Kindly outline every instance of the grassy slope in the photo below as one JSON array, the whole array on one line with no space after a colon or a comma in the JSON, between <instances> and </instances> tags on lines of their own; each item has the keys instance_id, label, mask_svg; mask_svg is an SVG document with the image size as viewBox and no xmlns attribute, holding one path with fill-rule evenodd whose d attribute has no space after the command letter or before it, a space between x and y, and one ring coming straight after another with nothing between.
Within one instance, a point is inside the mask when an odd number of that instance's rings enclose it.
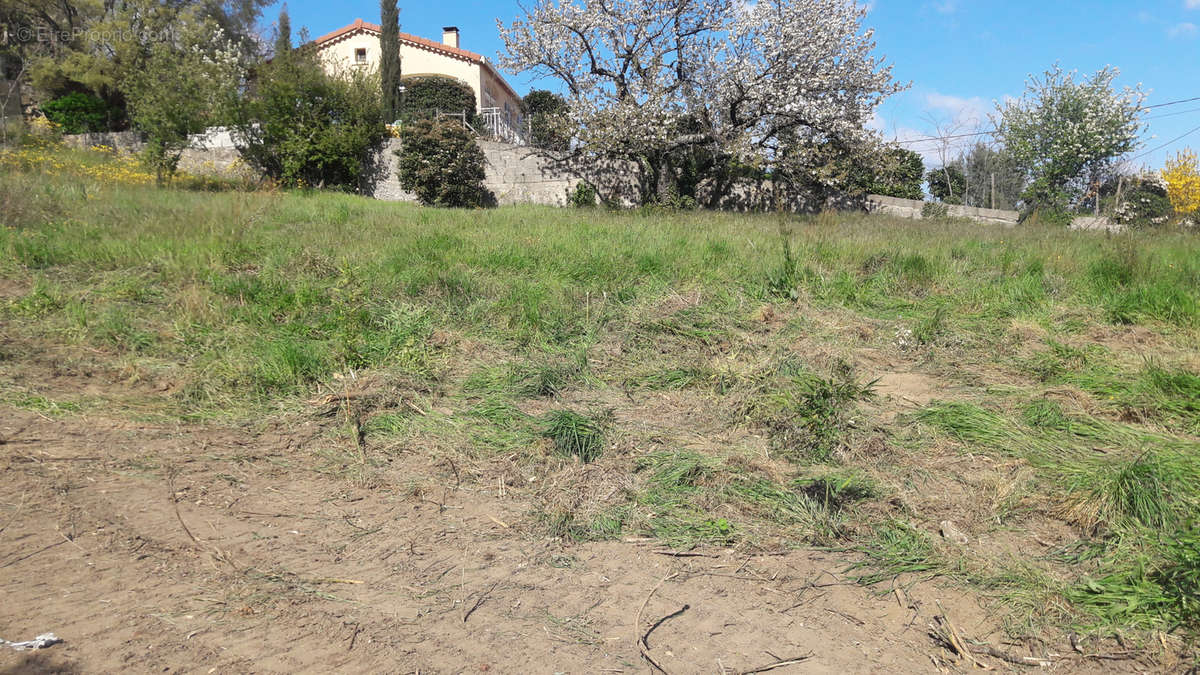
<instances>
[{"instance_id":1,"label":"grassy slope","mask_svg":"<svg viewBox=\"0 0 1200 675\"><path fill-rule=\"evenodd\" d=\"M1195 631L1200 563L1200 240L1192 233L1163 232L1118 236L829 214L811 218L696 213L580 211L525 207L480 211L433 210L333 194L161 191L26 165L0 177L0 315L7 337L0 345L0 401L65 415L105 408L133 416L233 422L299 413L313 396L371 382L372 401L346 413L345 438L330 438L330 452L343 452L354 435L386 453L429 452L462 462L476 478L499 476L535 503L531 524L566 538L603 538L640 532L682 547L702 543L756 547L822 545L858 550L866 584L902 573L942 574L1000 598L1018 634L1048 623L1136 635L1145 630ZM97 393L56 391L27 376L27 365L48 354L64 368L101 368L129 386ZM871 379L897 371L922 374L935 393L916 401L872 396ZM946 544L935 534L945 518L963 524L978 541L965 549ZM364 459L354 479L384 472Z\"/></svg>"}]
</instances>

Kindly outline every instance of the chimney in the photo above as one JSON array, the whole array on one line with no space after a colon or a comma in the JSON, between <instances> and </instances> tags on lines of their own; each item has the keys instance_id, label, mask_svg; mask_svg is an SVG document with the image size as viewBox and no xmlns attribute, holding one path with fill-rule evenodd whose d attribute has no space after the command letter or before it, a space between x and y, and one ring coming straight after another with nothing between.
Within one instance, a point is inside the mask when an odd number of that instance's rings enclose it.
<instances>
[{"instance_id":1,"label":"chimney","mask_svg":"<svg viewBox=\"0 0 1200 675\"><path fill-rule=\"evenodd\" d=\"M443 27L442 40L443 44L455 48L459 48L459 29L454 26Z\"/></svg>"}]
</instances>

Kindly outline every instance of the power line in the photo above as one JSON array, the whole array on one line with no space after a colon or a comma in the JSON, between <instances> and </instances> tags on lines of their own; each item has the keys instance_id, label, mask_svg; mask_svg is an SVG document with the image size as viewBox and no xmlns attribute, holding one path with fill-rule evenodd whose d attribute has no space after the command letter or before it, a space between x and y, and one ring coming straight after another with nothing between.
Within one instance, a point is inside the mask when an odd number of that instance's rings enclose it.
<instances>
[{"instance_id":1,"label":"power line","mask_svg":"<svg viewBox=\"0 0 1200 675\"><path fill-rule=\"evenodd\" d=\"M983 136L993 134L995 130L988 131L951 135L938 137L934 136L918 139L910 139L902 141L892 141L898 145L903 145L911 143L934 142L962 138Z\"/></svg>"},{"instance_id":2,"label":"power line","mask_svg":"<svg viewBox=\"0 0 1200 675\"><path fill-rule=\"evenodd\" d=\"M1196 101L1200 101L1200 96L1191 98L1178 100L1147 106L1142 106L1143 109L1150 109L1169 106L1184 103Z\"/></svg>"},{"instance_id":3,"label":"power line","mask_svg":"<svg viewBox=\"0 0 1200 675\"><path fill-rule=\"evenodd\" d=\"M923 138L891 141L896 145L904 145L924 143L930 143L965 138L970 138L982 136L988 136L996 133L996 129L986 131L942 136L930 136ZM1200 101L1200 96L1191 98L1176 100L1148 106L1142 106L1141 110L1146 110L1196 101ZM1170 113L1144 118L1149 120L1195 112L1200 112L1200 108ZM1195 129L1166 144L1166 146L1196 131ZM1160 149L1165 145L1133 158L1135 159Z\"/></svg>"},{"instance_id":4,"label":"power line","mask_svg":"<svg viewBox=\"0 0 1200 675\"><path fill-rule=\"evenodd\" d=\"M1173 144L1174 143L1200 130L1200 126L1198 126L1163 144L1129 159L1127 162L1131 162L1146 156Z\"/></svg>"},{"instance_id":5,"label":"power line","mask_svg":"<svg viewBox=\"0 0 1200 675\"><path fill-rule=\"evenodd\" d=\"M1181 115L1196 112L1200 112L1200 108L1194 108L1188 110L1180 111L1147 117L1146 120L1150 120Z\"/></svg>"}]
</instances>

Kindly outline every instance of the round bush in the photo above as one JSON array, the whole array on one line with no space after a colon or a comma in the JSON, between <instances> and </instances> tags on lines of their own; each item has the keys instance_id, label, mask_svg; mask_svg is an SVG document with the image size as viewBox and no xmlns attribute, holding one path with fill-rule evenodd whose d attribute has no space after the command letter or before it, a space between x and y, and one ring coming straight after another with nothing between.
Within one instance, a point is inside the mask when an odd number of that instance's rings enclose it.
<instances>
[{"instance_id":1,"label":"round bush","mask_svg":"<svg viewBox=\"0 0 1200 675\"><path fill-rule=\"evenodd\" d=\"M448 119L435 120L425 119L405 124L401 134L402 148L398 150L400 183L405 190L415 193L422 204L453 207L482 207L494 204L494 196L483 186L485 158L473 135L456 120Z\"/></svg>"}]
</instances>

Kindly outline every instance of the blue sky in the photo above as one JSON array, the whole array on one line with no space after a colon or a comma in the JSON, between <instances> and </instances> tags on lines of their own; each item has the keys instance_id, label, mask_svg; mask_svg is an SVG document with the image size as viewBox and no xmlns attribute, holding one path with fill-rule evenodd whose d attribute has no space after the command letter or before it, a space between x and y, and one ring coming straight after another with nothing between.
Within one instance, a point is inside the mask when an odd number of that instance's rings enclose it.
<instances>
[{"instance_id":1,"label":"blue sky","mask_svg":"<svg viewBox=\"0 0 1200 675\"><path fill-rule=\"evenodd\" d=\"M888 60L897 79L913 86L882 104L874 124L889 137L905 141L935 134L939 128L963 133L986 127L994 101L1021 94L1028 73L1040 73L1057 61L1065 69L1089 74L1109 64L1121 68L1120 86L1142 83L1149 105L1200 96L1200 0L871 0L865 24L875 29L876 54ZM439 40L442 26L455 25L461 29L461 46L494 60L501 47L495 19L509 23L521 12L515 1L458 0L405 4L401 1L401 31ZM1155 150L1133 164L1160 167L1168 155L1185 146L1200 148L1200 130L1160 151L1154 149L1200 125L1200 100L1148 111L1148 127L1140 153ZM340 2L292 0L287 5L294 29L306 26L313 37L351 23L356 18L378 22L378 0L344 0ZM536 82L527 76L505 73L519 94L534 88L558 89L552 82ZM910 143L906 146L921 151L929 165L938 163L935 143ZM263 23L274 23L279 5L267 9Z\"/></svg>"}]
</instances>

